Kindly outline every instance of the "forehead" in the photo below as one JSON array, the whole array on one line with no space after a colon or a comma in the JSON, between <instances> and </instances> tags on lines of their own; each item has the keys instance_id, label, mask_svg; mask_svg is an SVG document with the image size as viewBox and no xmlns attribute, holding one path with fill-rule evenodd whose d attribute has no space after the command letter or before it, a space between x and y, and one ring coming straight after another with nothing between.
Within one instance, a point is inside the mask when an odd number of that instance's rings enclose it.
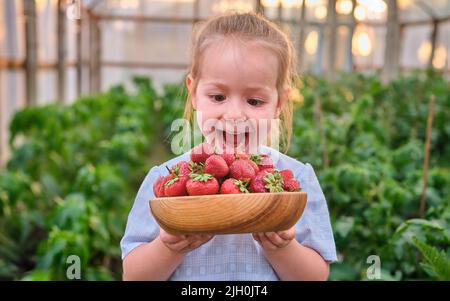
<instances>
[{"instance_id":1,"label":"forehead","mask_svg":"<svg viewBox=\"0 0 450 301\"><path fill-rule=\"evenodd\" d=\"M245 83L252 84L262 84L268 86L275 86L277 79L278 63L277 58L273 51L256 42L242 42L235 39L227 38L212 42L205 50L201 62L200 81L207 80L212 80L225 81L230 84L241 84Z\"/></svg>"}]
</instances>

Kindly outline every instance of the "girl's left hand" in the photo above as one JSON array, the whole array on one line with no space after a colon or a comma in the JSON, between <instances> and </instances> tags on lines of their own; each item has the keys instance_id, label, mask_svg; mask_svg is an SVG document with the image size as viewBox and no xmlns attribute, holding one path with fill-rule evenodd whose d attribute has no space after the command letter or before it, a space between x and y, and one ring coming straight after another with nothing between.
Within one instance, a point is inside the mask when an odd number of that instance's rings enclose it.
<instances>
[{"instance_id":1,"label":"girl's left hand","mask_svg":"<svg viewBox=\"0 0 450 301\"><path fill-rule=\"evenodd\" d=\"M274 251L283 248L289 244L295 237L295 226L287 230L275 232L255 233L252 234L254 239L266 250Z\"/></svg>"}]
</instances>

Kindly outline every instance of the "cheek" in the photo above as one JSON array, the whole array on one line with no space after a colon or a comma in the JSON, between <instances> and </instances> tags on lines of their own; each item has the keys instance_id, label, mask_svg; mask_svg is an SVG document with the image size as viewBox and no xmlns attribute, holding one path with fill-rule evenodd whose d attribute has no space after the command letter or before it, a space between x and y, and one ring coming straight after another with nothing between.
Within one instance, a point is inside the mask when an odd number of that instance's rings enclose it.
<instances>
[{"instance_id":1,"label":"cheek","mask_svg":"<svg viewBox=\"0 0 450 301\"><path fill-rule=\"evenodd\" d=\"M213 132L214 131L210 128L215 125L217 119L219 119L219 114L215 108L213 107L209 101L200 100L197 104L197 108L196 113L197 124L201 131L204 136L206 136Z\"/></svg>"}]
</instances>

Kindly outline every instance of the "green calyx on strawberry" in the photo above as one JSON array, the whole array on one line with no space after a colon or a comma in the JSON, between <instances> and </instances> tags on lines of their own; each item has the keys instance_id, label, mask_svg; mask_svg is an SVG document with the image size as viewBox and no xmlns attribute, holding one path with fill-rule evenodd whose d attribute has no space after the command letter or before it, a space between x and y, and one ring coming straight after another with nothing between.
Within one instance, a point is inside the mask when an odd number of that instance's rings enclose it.
<instances>
[{"instance_id":1,"label":"green calyx on strawberry","mask_svg":"<svg viewBox=\"0 0 450 301\"><path fill-rule=\"evenodd\" d=\"M191 172L189 173L197 174L204 173L204 163L198 162L198 163L190 161L189 164L189 168Z\"/></svg>"},{"instance_id":2,"label":"green calyx on strawberry","mask_svg":"<svg viewBox=\"0 0 450 301\"><path fill-rule=\"evenodd\" d=\"M186 188L186 184L190 177L186 176L177 176L173 174L169 174L171 175L166 176L166 180L167 180L164 185L164 192L165 196L169 197L178 196L186 196L187 194Z\"/></svg>"},{"instance_id":3,"label":"green calyx on strawberry","mask_svg":"<svg viewBox=\"0 0 450 301\"><path fill-rule=\"evenodd\" d=\"M270 192L283 192L283 179L278 171L271 171L263 170L256 175L252 180L250 184L250 190L257 193Z\"/></svg>"},{"instance_id":4,"label":"green calyx on strawberry","mask_svg":"<svg viewBox=\"0 0 450 301\"><path fill-rule=\"evenodd\" d=\"M174 175L178 177L181 176L188 176L191 172L191 164L185 161L180 161L174 166L170 169L169 168L169 173Z\"/></svg>"},{"instance_id":5,"label":"green calyx on strawberry","mask_svg":"<svg viewBox=\"0 0 450 301\"><path fill-rule=\"evenodd\" d=\"M272 158L267 155L263 154L263 155L256 154L250 156L250 160L256 163L260 170L261 170L274 167L273 163Z\"/></svg>"},{"instance_id":6,"label":"green calyx on strawberry","mask_svg":"<svg viewBox=\"0 0 450 301\"><path fill-rule=\"evenodd\" d=\"M199 181L206 182L211 179L215 177L214 176L210 174L206 173L200 174L191 173L189 177L195 181Z\"/></svg>"},{"instance_id":7,"label":"green calyx on strawberry","mask_svg":"<svg viewBox=\"0 0 450 301\"><path fill-rule=\"evenodd\" d=\"M251 160L257 164L260 164L262 160L262 159L261 155L254 154L250 156L250 160Z\"/></svg>"},{"instance_id":8,"label":"green calyx on strawberry","mask_svg":"<svg viewBox=\"0 0 450 301\"><path fill-rule=\"evenodd\" d=\"M244 181L238 180L231 178L227 178L222 184L220 189L220 193L223 194L234 194L245 193L249 193L249 191L247 188L249 185L249 181Z\"/></svg>"},{"instance_id":9,"label":"green calyx on strawberry","mask_svg":"<svg viewBox=\"0 0 450 301\"><path fill-rule=\"evenodd\" d=\"M181 161L171 168L169 169L166 165L166 169L169 171L169 175L164 178L165 182L163 186L164 186L164 195L169 197L174 196L187 196L186 185L187 180L188 182L190 172L189 163L185 161Z\"/></svg>"},{"instance_id":10,"label":"green calyx on strawberry","mask_svg":"<svg viewBox=\"0 0 450 301\"><path fill-rule=\"evenodd\" d=\"M269 192L283 192L283 180L279 172L276 171L272 173L266 173L268 174L264 177L264 181L268 184L265 185L266 190L267 188Z\"/></svg>"},{"instance_id":11,"label":"green calyx on strawberry","mask_svg":"<svg viewBox=\"0 0 450 301\"><path fill-rule=\"evenodd\" d=\"M205 173L203 174L194 174L190 174L190 179L186 183L186 189L188 194L192 196L193 195L207 195L216 194L219 190L219 183L213 175Z\"/></svg>"}]
</instances>

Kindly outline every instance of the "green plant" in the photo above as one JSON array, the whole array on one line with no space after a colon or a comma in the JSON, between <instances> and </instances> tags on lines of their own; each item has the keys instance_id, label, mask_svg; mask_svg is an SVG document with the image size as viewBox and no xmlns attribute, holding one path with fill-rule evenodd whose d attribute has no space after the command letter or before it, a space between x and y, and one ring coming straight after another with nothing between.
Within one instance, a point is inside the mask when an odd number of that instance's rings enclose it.
<instances>
[{"instance_id":1,"label":"green plant","mask_svg":"<svg viewBox=\"0 0 450 301\"><path fill-rule=\"evenodd\" d=\"M426 263L420 263L423 268L430 276L439 280L450 280L450 253L446 254L444 251L440 251L436 248L427 244L420 240L413 236L413 243L419 250L425 259Z\"/></svg>"}]
</instances>

